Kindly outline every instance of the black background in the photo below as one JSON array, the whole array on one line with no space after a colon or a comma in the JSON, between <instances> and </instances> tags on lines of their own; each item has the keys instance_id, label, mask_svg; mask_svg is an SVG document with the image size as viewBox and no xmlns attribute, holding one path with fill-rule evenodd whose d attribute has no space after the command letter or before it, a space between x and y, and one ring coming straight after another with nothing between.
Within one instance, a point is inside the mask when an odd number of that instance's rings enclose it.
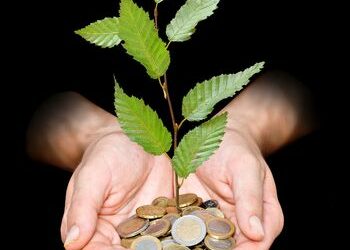
<instances>
[{"instance_id":1,"label":"black background","mask_svg":"<svg viewBox=\"0 0 350 250\"><path fill-rule=\"evenodd\" d=\"M334 244L333 229L335 224L334 211L339 197L331 187L338 174L336 165L329 172L323 145L325 139L323 131L329 108L323 105L321 95L326 79L325 73L337 64L331 57L338 46L325 41L331 36L337 39L326 13L333 12L329 6L313 5L307 6L301 1L282 1L275 3L222 0L214 16L198 25L198 29L189 42L171 44L171 65L169 71L170 90L174 100L177 117L180 117L180 105L182 97L197 82L218 74L236 72L262 60L267 61L266 69L282 69L300 79L313 94L320 121L320 129L286 147L267 159L274 175L285 216L285 228L271 249L307 249L319 245L323 247ZM64 205L64 194L71 173L31 161L24 153L25 131L31 116L40 103L53 94L68 90L77 91L108 111L113 113L113 84L112 75L114 74L127 93L142 97L163 116L170 129L170 123L158 84L148 78L143 68L126 55L121 47L110 49L101 49L85 42L73 32L89 23L107 16L117 16L118 1L62 0L55 2L21 2L16 6L18 18L13 22L20 32L16 33L11 57L6 61L14 71L9 71L12 77L9 83L13 98L11 102L15 130L15 161L13 178L16 184L10 188L14 191L11 218L19 219L16 225L21 225L16 244L39 249L63 249L60 239L59 228ZM165 39L164 28L184 1L164 0L159 9L160 35ZM153 0L137 0L138 4L150 11L153 7Z\"/></svg>"}]
</instances>

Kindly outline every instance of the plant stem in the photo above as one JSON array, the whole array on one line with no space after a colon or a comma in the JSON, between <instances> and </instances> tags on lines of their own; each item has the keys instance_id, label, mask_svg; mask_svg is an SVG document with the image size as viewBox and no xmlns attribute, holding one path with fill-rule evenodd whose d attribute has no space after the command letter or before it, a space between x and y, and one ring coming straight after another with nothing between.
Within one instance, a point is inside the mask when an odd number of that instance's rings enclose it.
<instances>
[{"instance_id":1,"label":"plant stem","mask_svg":"<svg viewBox=\"0 0 350 250\"><path fill-rule=\"evenodd\" d=\"M160 78L158 78L158 80L160 85L163 91L164 98L167 100L169 111L171 118L173 129L173 147L174 153L177 146L177 143L178 131L180 127L176 122L172 105L171 99L169 94L168 87L167 75L165 72L164 77L164 81L163 85ZM180 186L179 182L179 178L176 172L173 170L174 174L175 184L175 193L176 207L178 212L181 212L179 205L179 190L182 184L183 184L183 180ZM158 31L158 2L155 6L154 11L154 15L155 27ZM166 46L167 49L171 42L170 43L170 40ZM182 125L183 121L179 124Z\"/></svg>"},{"instance_id":2,"label":"plant stem","mask_svg":"<svg viewBox=\"0 0 350 250\"><path fill-rule=\"evenodd\" d=\"M178 131L179 127L177 123L176 122L172 105L171 99L169 94L167 76L165 72L164 77L163 90L166 96L165 100L166 99L167 100L169 111L171 118L173 129L173 150L175 151L177 144ZM177 173L174 171L175 185L175 192L176 207L178 211L179 212L180 212L179 201L179 191L180 187L179 180Z\"/></svg>"},{"instance_id":3,"label":"plant stem","mask_svg":"<svg viewBox=\"0 0 350 250\"><path fill-rule=\"evenodd\" d=\"M155 23L155 27L158 31L158 3L156 3L154 10L154 17Z\"/></svg>"}]
</instances>

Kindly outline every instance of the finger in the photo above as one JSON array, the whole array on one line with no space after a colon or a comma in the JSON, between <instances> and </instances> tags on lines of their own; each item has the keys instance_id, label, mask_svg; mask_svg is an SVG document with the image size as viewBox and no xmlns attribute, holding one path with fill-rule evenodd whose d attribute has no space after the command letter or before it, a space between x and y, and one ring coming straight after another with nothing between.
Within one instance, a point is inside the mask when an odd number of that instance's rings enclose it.
<instances>
[{"instance_id":1,"label":"finger","mask_svg":"<svg viewBox=\"0 0 350 250\"><path fill-rule=\"evenodd\" d=\"M264 185L264 206L264 211L263 220L265 235L263 241L257 242L244 239L242 241L238 240L238 244L236 250L264 250L269 249L276 238L282 230L284 221L282 210L280 205L278 201L276 189L274 181L271 172L267 166L266 175Z\"/></svg>"},{"instance_id":2,"label":"finger","mask_svg":"<svg viewBox=\"0 0 350 250\"><path fill-rule=\"evenodd\" d=\"M105 196L109 181L99 166L84 166L76 176L73 194L69 206L70 206L67 212L67 232L64 244L66 249L70 250L81 249L87 244L95 232L98 213L102 206Z\"/></svg>"},{"instance_id":3,"label":"finger","mask_svg":"<svg viewBox=\"0 0 350 250\"><path fill-rule=\"evenodd\" d=\"M90 241L83 249L84 250L126 250L120 244L120 239L114 228L112 224L104 219L98 219L96 229L96 231Z\"/></svg>"},{"instance_id":4,"label":"finger","mask_svg":"<svg viewBox=\"0 0 350 250\"><path fill-rule=\"evenodd\" d=\"M238 225L245 236L253 240L259 241L263 239L264 235L264 232L262 224L263 198L263 187L264 171L257 159L249 155L241 158L240 162L235 166L235 170L232 174L233 192L236 205L236 209Z\"/></svg>"},{"instance_id":5,"label":"finger","mask_svg":"<svg viewBox=\"0 0 350 250\"><path fill-rule=\"evenodd\" d=\"M283 228L284 222L284 218L282 209L278 200L276 188L274 180L271 171L267 166L266 170L266 174L264 186L264 212L266 209L266 213L264 213L265 231L270 234L273 241L281 232Z\"/></svg>"},{"instance_id":6,"label":"finger","mask_svg":"<svg viewBox=\"0 0 350 250\"><path fill-rule=\"evenodd\" d=\"M64 243L65 239L67 232L67 211L69 210L71 202L71 200L74 188L74 174L73 174L68 184L66 192L65 203L64 213L62 217L60 232L61 232L61 238Z\"/></svg>"}]
</instances>

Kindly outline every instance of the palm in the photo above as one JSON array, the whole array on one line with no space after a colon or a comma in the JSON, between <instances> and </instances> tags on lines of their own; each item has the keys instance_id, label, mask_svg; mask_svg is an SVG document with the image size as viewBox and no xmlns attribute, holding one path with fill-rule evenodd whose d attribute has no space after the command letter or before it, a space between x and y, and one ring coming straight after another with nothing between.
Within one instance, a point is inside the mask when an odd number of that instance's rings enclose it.
<instances>
[{"instance_id":1,"label":"palm","mask_svg":"<svg viewBox=\"0 0 350 250\"><path fill-rule=\"evenodd\" d=\"M74 191L81 185L86 185L82 188L87 188L87 185L95 185L88 192L94 192L94 188L99 187L100 197L103 197L98 210L96 229L91 239L84 249L114 249L118 248L123 249L120 245L120 239L115 229L121 221L135 213L136 207L146 204L150 204L153 199L159 196L165 196L170 197L173 195L172 184L172 174L169 160L164 156L152 156L146 153L134 143L129 142L125 136L115 135L108 135L87 149L81 164L74 173L68 187L66 204L70 204L71 199L74 199ZM64 216L62 227L62 232L65 232L67 216ZM87 179L91 183L86 183Z\"/></svg>"},{"instance_id":2,"label":"palm","mask_svg":"<svg viewBox=\"0 0 350 250\"><path fill-rule=\"evenodd\" d=\"M281 225L275 226L275 224L283 222L283 216L277 199L275 186L272 175L269 169L258 150L247 142L247 137L246 139L234 132L227 132L220 148L214 155L197 170L196 174L191 175L185 182L182 188L182 193L195 192L204 199L217 199L220 205L220 209L224 212L225 216L233 221L236 226L236 232L234 237L237 243L237 249L245 250L252 249L268 249L274 239L280 232ZM258 166L258 168L251 171L252 175L248 178L263 178L262 194L263 200L263 220L265 235L263 241L254 241L249 238L240 230L237 218L237 201L240 199L234 191L234 187L241 186L248 184L243 181L238 183L236 176L246 172L251 165Z\"/></svg>"}]
</instances>

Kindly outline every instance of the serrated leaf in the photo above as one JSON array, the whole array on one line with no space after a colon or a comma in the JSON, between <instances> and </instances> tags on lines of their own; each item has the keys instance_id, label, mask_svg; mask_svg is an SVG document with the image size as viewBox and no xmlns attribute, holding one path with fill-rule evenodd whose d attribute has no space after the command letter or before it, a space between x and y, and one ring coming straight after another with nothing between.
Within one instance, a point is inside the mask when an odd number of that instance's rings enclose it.
<instances>
[{"instance_id":1,"label":"serrated leaf","mask_svg":"<svg viewBox=\"0 0 350 250\"><path fill-rule=\"evenodd\" d=\"M131 0L121 0L120 9L120 29L119 34L121 39L125 41L124 47L129 55L133 56L134 59L142 64L146 69L151 78L156 79L163 75L166 71L170 63L170 56L165 44L159 37L153 21L150 19L148 14L143 9L139 7Z\"/></svg>"},{"instance_id":2,"label":"serrated leaf","mask_svg":"<svg viewBox=\"0 0 350 250\"><path fill-rule=\"evenodd\" d=\"M223 113L223 114L215 117L190 131L184 136L179 145L175 150L174 155L172 159L172 165L179 177L185 178L191 173L195 172L198 167L212 155L215 151L219 147L224 135L225 126L227 122L227 113Z\"/></svg>"},{"instance_id":3,"label":"serrated leaf","mask_svg":"<svg viewBox=\"0 0 350 250\"><path fill-rule=\"evenodd\" d=\"M185 118L190 121L199 121L205 119L213 110L215 105L222 100L226 98L234 96L236 93L242 89L244 85L248 84L251 77L255 74L261 71L262 67L263 69L264 62L259 62L243 71L233 74L223 75L217 76L198 84L192 89L191 89L183 99L182 106L182 113Z\"/></svg>"},{"instance_id":4,"label":"serrated leaf","mask_svg":"<svg viewBox=\"0 0 350 250\"><path fill-rule=\"evenodd\" d=\"M147 105L145 105L144 101L135 97L126 95L121 88L121 87L116 84L115 91L115 99L114 104L118 120L123 130L131 140L137 143L144 148L145 151L155 155L159 155L169 151L172 141L171 135L155 111L154 111Z\"/></svg>"},{"instance_id":5,"label":"serrated leaf","mask_svg":"<svg viewBox=\"0 0 350 250\"><path fill-rule=\"evenodd\" d=\"M166 28L166 33L169 41L175 41L180 42L185 41L190 39L192 34L195 32L195 28L198 23L203 20L212 15L214 10L216 9L218 4L220 0L187 0L185 4L181 7L174 18Z\"/></svg>"},{"instance_id":6,"label":"serrated leaf","mask_svg":"<svg viewBox=\"0 0 350 250\"><path fill-rule=\"evenodd\" d=\"M95 22L90 24L83 28L74 32L79 35L89 42L93 44L97 45L103 48L111 48L118 45L122 41L118 35L119 31L119 21L117 17L112 17L110 18L104 18L103 20L99 20Z\"/></svg>"}]
</instances>

